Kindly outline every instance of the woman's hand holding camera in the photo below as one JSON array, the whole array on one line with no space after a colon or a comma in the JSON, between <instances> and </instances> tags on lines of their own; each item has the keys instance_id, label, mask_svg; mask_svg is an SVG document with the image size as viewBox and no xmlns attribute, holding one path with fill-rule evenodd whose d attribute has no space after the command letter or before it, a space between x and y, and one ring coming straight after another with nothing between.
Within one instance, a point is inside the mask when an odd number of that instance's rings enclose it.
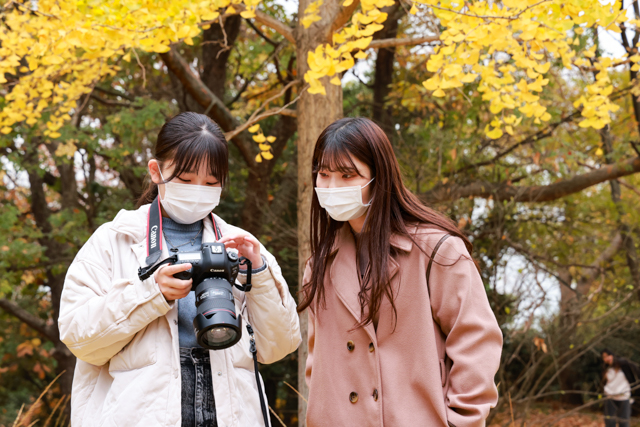
<instances>
[{"instance_id":1,"label":"woman's hand holding camera","mask_svg":"<svg viewBox=\"0 0 640 427\"><path fill-rule=\"evenodd\" d=\"M154 273L154 278L166 300L169 302L186 297L190 291L192 286L192 279L186 280L176 279L173 275L191 268L193 266L189 263L184 264L170 265L163 266Z\"/></svg>"},{"instance_id":2,"label":"woman's hand holding camera","mask_svg":"<svg viewBox=\"0 0 640 427\"><path fill-rule=\"evenodd\" d=\"M240 256L242 256L250 260L252 264L252 269L257 269L263 267L263 261L260 252L260 244L257 239L248 233L238 232L238 233L227 235L222 237L219 242L224 244L226 249L233 248L238 250Z\"/></svg>"}]
</instances>

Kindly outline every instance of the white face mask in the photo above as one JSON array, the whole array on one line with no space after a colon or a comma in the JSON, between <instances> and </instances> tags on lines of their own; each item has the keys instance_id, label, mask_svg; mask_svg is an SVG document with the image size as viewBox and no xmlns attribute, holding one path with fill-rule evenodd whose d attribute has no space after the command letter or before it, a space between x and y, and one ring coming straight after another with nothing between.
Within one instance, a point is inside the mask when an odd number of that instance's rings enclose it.
<instances>
[{"instance_id":1,"label":"white face mask","mask_svg":"<svg viewBox=\"0 0 640 427\"><path fill-rule=\"evenodd\" d=\"M362 203L362 189L368 186L374 179L373 177L365 186L356 186L332 188L315 188L316 193L320 204L335 221L346 221L358 218L364 215L370 205Z\"/></svg>"},{"instance_id":2,"label":"white face mask","mask_svg":"<svg viewBox=\"0 0 640 427\"><path fill-rule=\"evenodd\" d=\"M168 182L164 184L165 186L164 197L161 198L162 205L171 219L182 224L191 224L203 219L219 204L222 187L214 187L191 184L185 184L172 182ZM161 176L164 182L164 178L160 171Z\"/></svg>"}]
</instances>

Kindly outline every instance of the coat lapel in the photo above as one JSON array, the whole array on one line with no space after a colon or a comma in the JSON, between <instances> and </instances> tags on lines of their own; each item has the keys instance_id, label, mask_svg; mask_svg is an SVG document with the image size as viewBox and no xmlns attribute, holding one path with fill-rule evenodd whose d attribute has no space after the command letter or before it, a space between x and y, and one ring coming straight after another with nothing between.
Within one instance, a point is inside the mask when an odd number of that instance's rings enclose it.
<instances>
[{"instance_id":1,"label":"coat lapel","mask_svg":"<svg viewBox=\"0 0 640 427\"><path fill-rule=\"evenodd\" d=\"M404 252L408 253L412 250L413 242L409 237L403 236L396 234L392 234L389 241L391 246L398 252ZM390 281L392 282L397 274L399 269L399 265L395 258L390 256L388 262L388 269Z\"/></svg>"},{"instance_id":2,"label":"coat lapel","mask_svg":"<svg viewBox=\"0 0 640 427\"><path fill-rule=\"evenodd\" d=\"M330 280L337 296L352 315L357 323L361 321L361 310L358 295L360 288L359 274L357 270L356 255L356 245L347 223L338 232L334 246L337 251L330 268ZM407 237L394 234L390 238L390 245L398 252L410 252L414 243ZM388 259L388 269L390 280L393 282L399 270L399 264L391 255ZM376 337L376 333L372 323L364 327L373 342L377 344Z\"/></svg>"},{"instance_id":3,"label":"coat lapel","mask_svg":"<svg viewBox=\"0 0 640 427\"><path fill-rule=\"evenodd\" d=\"M361 318L361 309L358 295L360 288L360 281L358 275L356 260L356 246L348 224L345 224L340 230L336 237L335 248L339 248L331 264L330 275L331 282L336 294L354 318L355 322L360 322ZM375 331L372 323L364 327L373 342L377 344Z\"/></svg>"}]
</instances>

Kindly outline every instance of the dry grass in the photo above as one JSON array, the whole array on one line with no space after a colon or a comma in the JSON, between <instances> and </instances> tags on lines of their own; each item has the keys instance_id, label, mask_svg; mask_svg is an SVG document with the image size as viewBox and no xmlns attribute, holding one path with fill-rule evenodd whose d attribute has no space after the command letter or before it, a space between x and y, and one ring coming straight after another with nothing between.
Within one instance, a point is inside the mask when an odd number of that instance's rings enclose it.
<instances>
[{"instance_id":1,"label":"dry grass","mask_svg":"<svg viewBox=\"0 0 640 427\"><path fill-rule=\"evenodd\" d=\"M15 420L12 425L12 427L36 427L40 426L45 427L62 427L68 424L64 410L67 402L68 396L65 395L59 398L53 410L44 421L35 417L44 415L40 411L43 397L48 393L53 385L64 373L64 370L49 384L34 403L24 412L25 406L22 406Z\"/></svg>"},{"instance_id":2,"label":"dry grass","mask_svg":"<svg viewBox=\"0 0 640 427\"><path fill-rule=\"evenodd\" d=\"M512 414L508 411L497 415L493 420L489 427L538 427L547 426L570 427L604 427L604 417L602 413L590 411L579 412L563 417L568 412L573 408L566 408L559 405L541 405L529 410L524 420L516 414L515 420L512 419ZM631 418L630 427L640 427L640 418Z\"/></svg>"}]
</instances>

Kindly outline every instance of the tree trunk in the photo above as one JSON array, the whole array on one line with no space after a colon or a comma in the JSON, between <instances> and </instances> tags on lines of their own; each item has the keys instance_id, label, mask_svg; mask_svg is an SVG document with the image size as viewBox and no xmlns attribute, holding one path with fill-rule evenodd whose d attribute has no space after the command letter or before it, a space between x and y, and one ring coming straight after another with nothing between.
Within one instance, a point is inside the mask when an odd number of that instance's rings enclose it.
<instances>
[{"instance_id":1,"label":"tree trunk","mask_svg":"<svg viewBox=\"0 0 640 427\"><path fill-rule=\"evenodd\" d=\"M224 29L218 24L212 24L211 27L203 32L202 55L203 64L202 81L216 96L224 102L225 98L226 76L227 78L226 68L229 56L239 34L242 21L241 15L234 15L227 17L224 21Z\"/></svg>"},{"instance_id":2,"label":"tree trunk","mask_svg":"<svg viewBox=\"0 0 640 427\"><path fill-rule=\"evenodd\" d=\"M638 298L640 298L640 266L632 229L627 220L624 206L621 200L621 190L620 183L617 179L609 180L611 191L611 198L615 205L618 216L617 222L622 240L622 244L626 252L627 263L631 275L632 283L637 290L638 294ZM613 153L613 137L611 134L609 124L601 130L601 138L605 154L605 159L608 164L612 164L613 160L611 157Z\"/></svg>"},{"instance_id":3,"label":"tree trunk","mask_svg":"<svg viewBox=\"0 0 640 427\"><path fill-rule=\"evenodd\" d=\"M75 363L75 358L65 345L60 341L57 321L59 316L61 295L63 288L66 272L54 275L50 267L47 272L47 285L50 289L51 294L52 310L51 317L53 324L46 327L43 337L54 344L53 356L58 363L56 374L64 373L59 381L62 394L70 396L71 392ZM39 166L36 152L28 152L25 157L31 192L31 209L38 227L42 233L42 237L38 239L40 245L45 248L45 254L48 259L53 261L65 253L64 248L49 236L52 231L52 227L49 221L51 212L46 201L43 180L37 170ZM70 209L77 205L77 183L69 165L57 165L61 175L61 188L63 204L62 209ZM65 408L66 416L70 417L70 400Z\"/></svg>"},{"instance_id":4,"label":"tree trunk","mask_svg":"<svg viewBox=\"0 0 640 427\"><path fill-rule=\"evenodd\" d=\"M388 108L385 108L385 103L390 92L393 81L393 75L396 47L390 47L382 48L377 51L375 67L373 91L373 106L372 119L380 125L385 132L390 138L394 132L392 117ZM399 20L404 14L404 9L400 7L400 3L396 3L395 5L386 7L381 11L388 13L388 17L384 24L384 28L378 32L374 34L374 40L387 39L393 39L397 36Z\"/></svg>"},{"instance_id":5,"label":"tree trunk","mask_svg":"<svg viewBox=\"0 0 640 427\"><path fill-rule=\"evenodd\" d=\"M330 84L328 78L324 78L323 83L326 89L326 96L309 94L306 90L297 103L298 139L297 143L298 185L297 220L299 285L301 289L305 265L310 255L310 209L314 186L312 180L312 156L316 141L321 132L330 124L341 117L343 113L342 98L342 87ZM297 64L297 74L301 79L309 68L307 62L308 52L315 50L317 46L328 41L332 26L336 24L337 15L342 8L341 3L336 0L325 1L320 10L321 19L306 29L299 23L296 32ZM308 353L307 338L307 330L308 320L307 313L300 313L300 324L302 336L302 342L298 351L298 391L306 398L308 394L308 388L305 381L305 366ZM299 427L306 426L306 403L299 398ZM300 0L298 16L304 16L305 10L312 0Z\"/></svg>"}]
</instances>

